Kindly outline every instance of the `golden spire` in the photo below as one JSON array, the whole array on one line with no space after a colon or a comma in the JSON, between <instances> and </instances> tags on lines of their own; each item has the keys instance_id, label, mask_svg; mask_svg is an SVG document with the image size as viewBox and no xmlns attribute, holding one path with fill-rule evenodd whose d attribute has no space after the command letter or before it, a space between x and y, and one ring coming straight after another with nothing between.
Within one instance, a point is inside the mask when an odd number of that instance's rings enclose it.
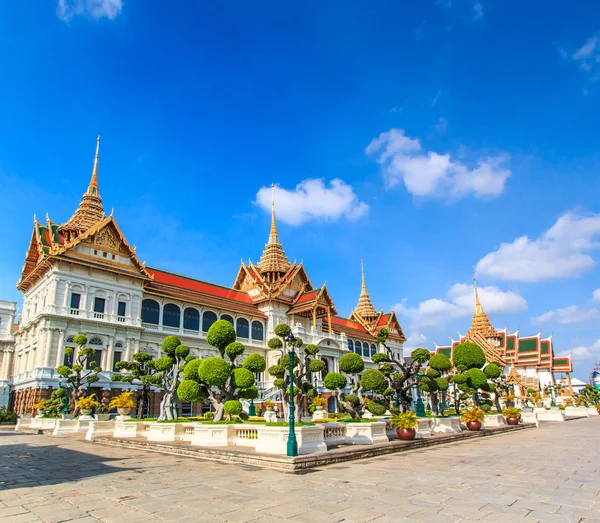
<instances>
[{"instance_id":1,"label":"golden spire","mask_svg":"<svg viewBox=\"0 0 600 523\"><path fill-rule=\"evenodd\" d=\"M67 233L68 241L72 240L80 233L85 231L99 221L104 219L105 215L102 203L102 199L99 193L98 180L98 160L99 154L100 136L98 136L93 169L91 179L86 192L85 192L79 205L73 216L66 223L61 226L62 231Z\"/></svg>"},{"instance_id":2,"label":"golden spire","mask_svg":"<svg viewBox=\"0 0 600 523\"><path fill-rule=\"evenodd\" d=\"M499 335L492 325L487 315L482 308L478 293L475 273L475 269L473 269L474 290L475 296L475 310L472 321L471 327L467 333L467 337L471 337L477 334L483 335L486 339L499 337Z\"/></svg>"},{"instance_id":3,"label":"golden spire","mask_svg":"<svg viewBox=\"0 0 600 523\"><path fill-rule=\"evenodd\" d=\"M258 263L258 267L262 272L279 273L287 272L290 266L289 262L280 243L277 231L275 214L274 191L274 184L272 184L272 217L269 238L264 251Z\"/></svg>"},{"instance_id":4,"label":"golden spire","mask_svg":"<svg viewBox=\"0 0 600 523\"><path fill-rule=\"evenodd\" d=\"M354 312L360 316L364 319L373 319L377 317L377 313L372 303L366 287L364 272L364 267L363 260L361 260L362 286L357 306Z\"/></svg>"}]
</instances>

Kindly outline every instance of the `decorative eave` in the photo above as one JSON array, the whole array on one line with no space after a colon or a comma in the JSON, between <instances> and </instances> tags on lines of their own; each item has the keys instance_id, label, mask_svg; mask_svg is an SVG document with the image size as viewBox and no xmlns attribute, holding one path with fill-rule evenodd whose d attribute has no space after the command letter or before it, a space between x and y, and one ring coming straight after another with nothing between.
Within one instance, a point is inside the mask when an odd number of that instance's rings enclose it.
<instances>
[{"instance_id":1,"label":"decorative eave","mask_svg":"<svg viewBox=\"0 0 600 523\"><path fill-rule=\"evenodd\" d=\"M288 315L314 315L317 317L324 317L330 315L336 316L337 312L334 303L326 287L326 283L320 288L303 293L298 293L293 305L287 312Z\"/></svg>"}]
</instances>

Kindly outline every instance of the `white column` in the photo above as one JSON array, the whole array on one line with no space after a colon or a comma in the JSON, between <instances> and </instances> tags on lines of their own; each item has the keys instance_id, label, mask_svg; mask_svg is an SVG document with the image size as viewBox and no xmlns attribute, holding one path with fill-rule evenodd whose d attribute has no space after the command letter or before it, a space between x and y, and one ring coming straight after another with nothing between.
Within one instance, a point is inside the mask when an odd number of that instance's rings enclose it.
<instances>
[{"instance_id":1,"label":"white column","mask_svg":"<svg viewBox=\"0 0 600 523\"><path fill-rule=\"evenodd\" d=\"M102 363L102 371L113 371L114 340L114 336L109 336L109 340L107 349L105 352L104 363Z\"/></svg>"},{"instance_id":2,"label":"white column","mask_svg":"<svg viewBox=\"0 0 600 523\"><path fill-rule=\"evenodd\" d=\"M54 329L50 329L49 328L47 337L45 350L44 355L44 359L43 366L45 367L49 367L50 365L50 360L52 348L53 340Z\"/></svg>"},{"instance_id":3,"label":"white column","mask_svg":"<svg viewBox=\"0 0 600 523\"><path fill-rule=\"evenodd\" d=\"M59 334L59 338L58 343L57 354L55 364L55 368L56 368L63 365L64 357L64 343L65 331L60 329Z\"/></svg>"},{"instance_id":4,"label":"white column","mask_svg":"<svg viewBox=\"0 0 600 523\"><path fill-rule=\"evenodd\" d=\"M131 355L133 354L132 349L133 349L132 345L136 342L133 338L130 338L125 349L125 361L131 361Z\"/></svg>"},{"instance_id":5,"label":"white column","mask_svg":"<svg viewBox=\"0 0 600 523\"><path fill-rule=\"evenodd\" d=\"M69 297L70 291L69 293L70 287L70 283L68 280L65 284L65 293L63 303L64 308L69 307Z\"/></svg>"}]
</instances>

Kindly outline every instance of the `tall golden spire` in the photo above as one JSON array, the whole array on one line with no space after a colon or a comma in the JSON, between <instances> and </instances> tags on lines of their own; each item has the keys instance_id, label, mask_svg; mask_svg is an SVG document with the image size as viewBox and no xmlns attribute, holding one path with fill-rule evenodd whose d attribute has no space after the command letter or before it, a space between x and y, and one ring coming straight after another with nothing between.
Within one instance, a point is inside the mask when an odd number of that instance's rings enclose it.
<instances>
[{"instance_id":1,"label":"tall golden spire","mask_svg":"<svg viewBox=\"0 0 600 523\"><path fill-rule=\"evenodd\" d=\"M105 216L98 185L98 160L99 154L100 136L98 136L95 156L91 179L86 192L85 192L79 205L73 216L66 223L61 226L61 230L66 234L68 241L73 239L99 221L103 220Z\"/></svg>"},{"instance_id":2,"label":"tall golden spire","mask_svg":"<svg viewBox=\"0 0 600 523\"><path fill-rule=\"evenodd\" d=\"M473 269L474 290L475 296L475 311L473 317L471 326L467 334L468 337L477 334L483 335L486 339L499 337L499 333L493 327L487 315L483 309L479 298L475 273L475 269Z\"/></svg>"},{"instance_id":3,"label":"tall golden spire","mask_svg":"<svg viewBox=\"0 0 600 523\"><path fill-rule=\"evenodd\" d=\"M364 319L373 319L377 316L377 312L374 307L372 303L366 287L364 272L364 264L362 259L361 261L361 265L362 281L361 290L357 306L354 312L360 316Z\"/></svg>"},{"instance_id":4,"label":"tall golden spire","mask_svg":"<svg viewBox=\"0 0 600 523\"><path fill-rule=\"evenodd\" d=\"M285 273L289 269L290 265L279 239L277 231L275 214L274 191L274 184L272 184L272 217L269 238L264 251L258 263L258 267L262 272L275 273Z\"/></svg>"}]
</instances>

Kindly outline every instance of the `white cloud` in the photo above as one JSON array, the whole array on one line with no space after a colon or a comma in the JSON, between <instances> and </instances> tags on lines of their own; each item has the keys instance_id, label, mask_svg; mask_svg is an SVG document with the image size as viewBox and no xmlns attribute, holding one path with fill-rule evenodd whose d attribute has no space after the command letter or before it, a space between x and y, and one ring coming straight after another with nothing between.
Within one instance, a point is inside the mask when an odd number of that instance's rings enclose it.
<instances>
[{"instance_id":1,"label":"white cloud","mask_svg":"<svg viewBox=\"0 0 600 523\"><path fill-rule=\"evenodd\" d=\"M472 169L458 160L452 159L449 153L442 154L432 151L424 151L418 138L407 137L403 129L393 128L372 140L366 149L366 154L376 156L377 162L381 164L385 180L390 188L402 182L411 194L422 197L457 198L472 194L478 197L488 197L497 196L503 192L506 180L511 175L511 171L503 167L508 157L503 156L480 158Z\"/></svg>"},{"instance_id":2,"label":"white cloud","mask_svg":"<svg viewBox=\"0 0 600 523\"><path fill-rule=\"evenodd\" d=\"M82 15L94 19L107 18L112 20L122 11L122 0L58 0L57 8L56 10L58 17L65 21L70 21L73 17Z\"/></svg>"},{"instance_id":3,"label":"white cloud","mask_svg":"<svg viewBox=\"0 0 600 523\"><path fill-rule=\"evenodd\" d=\"M407 307L405 302L396 305L395 309L398 314L409 318L412 322L411 327L416 328L435 326L453 320L473 315L475 305L473 285L463 283L459 283L452 286L448 292L446 299L434 298L423 301L416 307ZM491 314L511 314L527 310L527 302L523 297L512 291L503 291L495 286L477 288L479 296L486 313Z\"/></svg>"},{"instance_id":4,"label":"white cloud","mask_svg":"<svg viewBox=\"0 0 600 523\"><path fill-rule=\"evenodd\" d=\"M600 288L593 291L593 298L591 298L595 301L600 301Z\"/></svg>"},{"instance_id":5,"label":"white cloud","mask_svg":"<svg viewBox=\"0 0 600 523\"><path fill-rule=\"evenodd\" d=\"M365 215L368 211L369 206L365 203L360 201L351 186L340 179L333 179L327 188L322 179L306 179L301 182L292 190L288 190L275 186L275 207L277 218L287 224L297 226L311 220L328 220L332 221L344 217L352 221L356 220ZM271 188L263 187L257 193L255 203L266 211L271 212Z\"/></svg>"},{"instance_id":6,"label":"white cloud","mask_svg":"<svg viewBox=\"0 0 600 523\"><path fill-rule=\"evenodd\" d=\"M532 282L577 276L594 265L594 260L588 252L599 247L600 227L600 213L583 216L569 211L561 216L553 226L537 238L533 240L526 236L517 237L512 243L504 243L495 251L484 256L478 263L476 269L478 274L485 274L506 280Z\"/></svg>"},{"instance_id":7,"label":"white cloud","mask_svg":"<svg viewBox=\"0 0 600 523\"><path fill-rule=\"evenodd\" d=\"M573 305L568 307L555 309L532 319L533 323L548 323L573 324L584 323L592 321L600 320L600 312L597 308L587 309L583 309L575 305Z\"/></svg>"},{"instance_id":8,"label":"white cloud","mask_svg":"<svg viewBox=\"0 0 600 523\"><path fill-rule=\"evenodd\" d=\"M418 348L422 348L427 346L427 338L424 334L416 332L412 332L407 338L407 339L403 346L405 350L406 349L412 350Z\"/></svg>"},{"instance_id":9,"label":"white cloud","mask_svg":"<svg viewBox=\"0 0 600 523\"><path fill-rule=\"evenodd\" d=\"M574 62L579 66L580 70L584 72L586 80L586 85L582 88L582 92L585 97L589 94L589 87L600 80L600 34L595 34L587 39L583 45L574 51L566 49L563 47L559 48L559 53L562 59Z\"/></svg>"},{"instance_id":10,"label":"white cloud","mask_svg":"<svg viewBox=\"0 0 600 523\"><path fill-rule=\"evenodd\" d=\"M600 339L588 346L581 345L571 349L560 352L557 356L562 357L572 355L573 360L581 360L596 359L600 354Z\"/></svg>"}]
</instances>

